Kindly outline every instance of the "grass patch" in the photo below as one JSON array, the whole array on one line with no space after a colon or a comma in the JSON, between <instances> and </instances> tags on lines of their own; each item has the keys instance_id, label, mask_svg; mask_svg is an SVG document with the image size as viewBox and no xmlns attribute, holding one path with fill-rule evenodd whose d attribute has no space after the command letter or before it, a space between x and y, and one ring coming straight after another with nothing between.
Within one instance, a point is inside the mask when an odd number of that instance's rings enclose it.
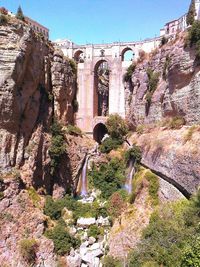
<instances>
[{"instance_id":1,"label":"grass patch","mask_svg":"<svg viewBox=\"0 0 200 267\"><path fill-rule=\"evenodd\" d=\"M193 125L193 126L189 128L185 136L184 137L184 143L188 142L189 140L190 142L194 133L197 129L198 127L195 125Z\"/></svg>"},{"instance_id":2,"label":"grass patch","mask_svg":"<svg viewBox=\"0 0 200 267\"><path fill-rule=\"evenodd\" d=\"M82 132L80 128L74 125L70 125L70 124L65 128L65 132L68 134L76 136L82 136L83 133Z\"/></svg>"},{"instance_id":3,"label":"grass patch","mask_svg":"<svg viewBox=\"0 0 200 267\"><path fill-rule=\"evenodd\" d=\"M24 260L29 264L31 264L31 266L35 264L36 257L37 243L35 239L24 239L20 241L19 245L20 253Z\"/></svg>"},{"instance_id":4,"label":"grass patch","mask_svg":"<svg viewBox=\"0 0 200 267\"><path fill-rule=\"evenodd\" d=\"M35 207L38 207L39 205L39 203L41 199L37 192L36 191L33 187L31 187L27 189L29 196L33 203Z\"/></svg>"}]
</instances>

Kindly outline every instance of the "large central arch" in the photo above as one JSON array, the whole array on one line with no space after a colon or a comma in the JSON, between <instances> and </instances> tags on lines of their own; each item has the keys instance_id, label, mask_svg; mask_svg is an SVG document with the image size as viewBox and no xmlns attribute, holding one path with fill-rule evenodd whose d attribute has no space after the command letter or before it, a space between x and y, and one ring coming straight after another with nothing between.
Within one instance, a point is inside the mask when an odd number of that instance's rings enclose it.
<instances>
[{"instance_id":1,"label":"large central arch","mask_svg":"<svg viewBox=\"0 0 200 267\"><path fill-rule=\"evenodd\" d=\"M93 104L94 102L94 109L93 107L94 112L93 117L98 116L104 116L102 117L108 116L109 108L109 66L107 61L105 60L101 60L97 62L94 68L94 99Z\"/></svg>"}]
</instances>

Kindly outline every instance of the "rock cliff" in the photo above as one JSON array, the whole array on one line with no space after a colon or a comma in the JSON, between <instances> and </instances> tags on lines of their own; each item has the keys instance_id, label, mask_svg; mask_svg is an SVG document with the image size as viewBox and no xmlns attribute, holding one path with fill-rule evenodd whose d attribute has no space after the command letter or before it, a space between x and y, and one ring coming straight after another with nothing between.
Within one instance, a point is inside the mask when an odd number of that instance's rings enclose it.
<instances>
[{"instance_id":1,"label":"rock cliff","mask_svg":"<svg viewBox=\"0 0 200 267\"><path fill-rule=\"evenodd\" d=\"M22 178L27 186L33 185L37 188L43 187L46 192L50 192L52 188L52 178L50 174L50 159L48 151L51 141L50 127L52 123L53 117L57 119L64 125L74 122L74 113L73 102L76 96L76 72L75 67L72 62L64 57L61 51L55 51L50 42L46 41L38 34L32 31L26 24L15 19L11 19L9 23L0 27L0 137L1 141L0 154L0 170L2 173L15 171L20 169ZM66 167L60 174L60 185L64 181L72 179L69 168L69 162L63 162ZM69 156L65 156L65 161L69 161ZM63 183L63 187L66 187L66 183Z\"/></svg>"},{"instance_id":2,"label":"rock cliff","mask_svg":"<svg viewBox=\"0 0 200 267\"><path fill-rule=\"evenodd\" d=\"M125 83L126 107L126 113L130 123L135 125L142 124L156 123L169 116L182 116L185 120L187 124L193 124L200 121L200 89L199 85L200 81L200 68L195 56L195 51L191 48L185 48L185 35L181 33L176 40L171 41L153 52L151 55L146 55L146 58L141 62L137 64L130 81ZM154 74L158 73L158 83L151 94L149 94L149 85L148 70L152 70Z\"/></svg>"}]
</instances>

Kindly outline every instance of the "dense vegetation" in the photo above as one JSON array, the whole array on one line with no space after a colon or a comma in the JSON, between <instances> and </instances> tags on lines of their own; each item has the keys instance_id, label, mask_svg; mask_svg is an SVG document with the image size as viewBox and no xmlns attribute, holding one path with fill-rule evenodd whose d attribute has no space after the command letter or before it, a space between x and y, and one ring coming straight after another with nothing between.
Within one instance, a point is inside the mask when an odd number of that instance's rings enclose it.
<instances>
[{"instance_id":1,"label":"dense vegetation","mask_svg":"<svg viewBox=\"0 0 200 267\"><path fill-rule=\"evenodd\" d=\"M38 246L36 240L34 239L24 239L19 242L20 253L25 262L31 266L35 263L37 247Z\"/></svg>"},{"instance_id":2,"label":"dense vegetation","mask_svg":"<svg viewBox=\"0 0 200 267\"><path fill-rule=\"evenodd\" d=\"M52 219L57 220L61 218L63 208L65 207L69 210L73 212L73 219L76 220L80 217L93 217L97 218L98 216L107 217L108 213L104 207L100 207L98 203L96 202L95 202L91 204L84 204L80 202L68 195L67 194L64 198L57 200L53 200L51 196L47 196L45 205L44 209L44 213Z\"/></svg>"},{"instance_id":3,"label":"dense vegetation","mask_svg":"<svg viewBox=\"0 0 200 267\"><path fill-rule=\"evenodd\" d=\"M49 150L49 154L51 159L51 174L54 175L59 164L62 156L65 152L65 146L64 135L62 130L62 126L57 122L55 121L52 125L51 130L52 136L51 145Z\"/></svg>"},{"instance_id":4,"label":"dense vegetation","mask_svg":"<svg viewBox=\"0 0 200 267\"><path fill-rule=\"evenodd\" d=\"M101 197L107 199L116 191L121 189L124 184L125 180L125 165L123 161L118 159L119 158L112 158L109 163L105 164L101 164L99 168L95 166L92 167L94 168L90 171L89 176L90 182L92 186L100 190L101 192Z\"/></svg>"},{"instance_id":5,"label":"dense vegetation","mask_svg":"<svg viewBox=\"0 0 200 267\"><path fill-rule=\"evenodd\" d=\"M148 83L148 89L145 97L146 101L146 114L148 115L149 110L151 103L152 97L157 87L159 80L159 75L161 75L157 72L155 72L150 68L147 69Z\"/></svg>"},{"instance_id":6,"label":"dense vegetation","mask_svg":"<svg viewBox=\"0 0 200 267\"><path fill-rule=\"evenodd\" d=\"M132 75L135 70L136 66L135 64L131 64L127 69L127 70L123 77L123 81L126 82L131 82Z\"/></svg>"},{"instance_id":7,"label":"dense vegetation","mask_svg":"<svg viewBox=\"0 0 200 267\"><path fill-rule=\"evenodd\" d=\"M199 60L200 56L200 21L195 21L192 26L189 30L188 37L186 40L186 46L189 45L190 47L194 46L196 51L196 55Z\"/></svg>"},{"instance_id":8,"label":"dense vegetation","mask_svg":"<svg viewBox=\"0 0 200 267\"><path fill-rule=\"evenodd\" d=\"M195 5L195 0L191 0L191 1L187 15L186 20L188 26L190 25L194 25L193 24L195 20L195 12L196 14Z\"/></svg>"},{"instance_id":9,"label":"dense vegetation","mask_svg":"<svg viewBox=\"0 0 200 267\"><path fill-rule=\"evenodd\" d=\"M122 117L117 114L111 114L107 120L105 125L108 131L108 133L110 137L105 139L102 143L100 147L101 152L104 153L108 153L113 149L117 149L123 142L128 132L128 127L125 121Z\"/></svg>"},{"instance_id":10,"label":"dense vegetation","mask_svg":"<svg viewBox=\"0 0 200 267\"><path fill-rule=\"evenodd\" d=\"M130 253L129 264L130 267L150 266L164 266L169 267L173 266L180 267L200 267L200 256L199 252L200 244L200 230L199 226L200 220L200 190L196 197L195 197L189 201L184 200L163 206L159 208L152 214L149 226L144 230L142 239L137 248Z\"/></svg>"},{"instance_id":11,"label":"dense vegetation","mask_svg":"<svg viewBox=\"0 0 200 267\"><path fill-rule=\"evenodd\" d=\"M53 240L55 250L58 255L63 255L70 252L71 247L75 248L79 246L77 245L80 245L80 240L70 235L68 231L64 221L62 220L60 220L56 226L52 229L46 231L45 233L46 237Z\"/></svg>"}]
</instances>

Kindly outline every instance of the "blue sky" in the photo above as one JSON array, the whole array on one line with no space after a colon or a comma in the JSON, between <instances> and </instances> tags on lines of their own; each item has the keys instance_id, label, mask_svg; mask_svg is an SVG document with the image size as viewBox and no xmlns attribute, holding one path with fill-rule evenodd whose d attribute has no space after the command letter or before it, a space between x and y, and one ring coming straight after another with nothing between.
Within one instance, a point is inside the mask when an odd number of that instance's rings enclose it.
<instances>
[{"instance_id":1,"label":"blue sky","mask_svg":"<svg viewBox=\"0 0 200 267\"><path fill-rule=\"evenodd\" d=\"M190 0L111 0L0 0L0 6L4 6L13 12L16 12L18 6L20 5L26 15L39 22L50 29L50 38L51 40L67 38L78 44L93 43L105 43L119 41L133 41L153 37L159 34L159 30L165 23L182 15L188 10Z\"/></svg>"}]
</instances>

